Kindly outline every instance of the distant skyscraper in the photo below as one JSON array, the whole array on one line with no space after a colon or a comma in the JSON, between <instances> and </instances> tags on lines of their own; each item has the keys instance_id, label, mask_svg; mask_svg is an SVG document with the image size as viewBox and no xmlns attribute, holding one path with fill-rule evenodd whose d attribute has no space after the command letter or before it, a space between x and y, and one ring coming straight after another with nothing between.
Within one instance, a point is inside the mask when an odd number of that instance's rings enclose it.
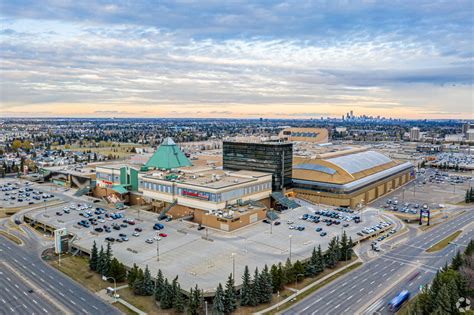
<instances>
[{"instance_id":1,"label":"distant skyscraper","mask_svg":"<svg viewBox=\"0 0 474 315\"><path fill-rule=\"evenodd\" d=\"M410 140L413 141L419 141L420 139L420 129L417 127L413 127L412 129L411 127L410 134Z\"/></svg>"}]
</instances>

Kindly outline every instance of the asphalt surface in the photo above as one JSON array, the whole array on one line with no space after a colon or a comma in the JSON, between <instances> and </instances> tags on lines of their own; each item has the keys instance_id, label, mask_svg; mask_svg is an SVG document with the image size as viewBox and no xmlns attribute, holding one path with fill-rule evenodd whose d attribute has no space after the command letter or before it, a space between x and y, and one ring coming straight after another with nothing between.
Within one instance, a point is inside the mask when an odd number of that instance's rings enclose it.
<instances>
[{"instance_id":1,"label":"asphalt surface","mask_svg":"<svg viewBox=\"0 0 474 315\"><path fill-rule=\"evenodd\" d=\"M24 246L19 246L0 235L0 271L4 274L0 274L0 314L62 314L66 313L73 314L105 314L109 315L122 314L119 310L112 306L43 261L40 256L43 250L52 246L52 242L43 239L26 227L22 227L24 234L11 229L12 233L24 240ZM3 230L7 230L6 225L7 219L3 219L0 224ZM26 210L15 214L13 218L20 218ZM33 289L32 294L27 290ZM7 265L16 272L13 272ZM69 197L70 200L76 199Z\"/></svg>"},{"instance_id":2,"label":"asphalt surface","mask_svg":"<svg viewBox=\"0 0 474 315\"><path fill-rule=\"evenodd\" d=\"M383 247L384 251L376 258L366 263L357 269L339 278L325 286L282 313L287 314L349 314L362 313L371 314L388 312L387 305L388 301L396 295L401 289L406 288L413 294L419 290L419 285L425 285L431 281L438 269L451 260L455 252L454 245L450 245L441 251L432 253L425 253L426 249L458 230L473 222L474 218L474 211L467 212L451 220L431 228L423 234L410 239L391 250L389 242ZM454 242L464 244L474 237L472 225Z\"/></svg>"}]
</instances>

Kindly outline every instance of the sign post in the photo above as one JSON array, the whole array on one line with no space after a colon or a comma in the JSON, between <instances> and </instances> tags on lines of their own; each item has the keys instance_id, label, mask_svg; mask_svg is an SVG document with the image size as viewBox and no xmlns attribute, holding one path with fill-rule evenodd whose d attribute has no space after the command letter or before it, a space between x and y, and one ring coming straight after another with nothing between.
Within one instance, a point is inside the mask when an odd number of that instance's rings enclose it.
<instances>
[{"instance_id":1,"label":"sign post","mask_svg":"<svg viewBox=\"0 0 474 315\"><path fill-rule=\"evenodd\" d=\"M62 229L58 229L54 230L54 239L55 249L55 253L59 255L59 259L58 262L60 266L61 264L61 259L62 245L61 241L62 237L67 235L67 229L65 228L60 228Z\"/></svg>"}]
</instances>

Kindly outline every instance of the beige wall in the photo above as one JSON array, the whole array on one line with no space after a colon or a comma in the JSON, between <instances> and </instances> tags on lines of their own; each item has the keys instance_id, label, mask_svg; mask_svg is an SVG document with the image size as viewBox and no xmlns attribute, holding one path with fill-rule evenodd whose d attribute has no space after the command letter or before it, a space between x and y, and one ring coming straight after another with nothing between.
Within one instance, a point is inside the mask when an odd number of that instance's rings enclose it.
<instances>
[{"instance_id":1,"label":"beige wall","mask_svg":"<svg viewBox=\"0 0 474 315\"><path fill-rule=\"evenodd\" d=\"M335 206L343 206L355 208L364 200L364 204L372 201L386 194L392 189L396 189L409 181L410 179L409 171L387 179L386 180L372 185L350 195L344 195L322 192L319 194L311 191L298 189L296 188L289 191L295 192L298 197L305 199L313 203L318 203Z\"/></svg>"}]
</instances>

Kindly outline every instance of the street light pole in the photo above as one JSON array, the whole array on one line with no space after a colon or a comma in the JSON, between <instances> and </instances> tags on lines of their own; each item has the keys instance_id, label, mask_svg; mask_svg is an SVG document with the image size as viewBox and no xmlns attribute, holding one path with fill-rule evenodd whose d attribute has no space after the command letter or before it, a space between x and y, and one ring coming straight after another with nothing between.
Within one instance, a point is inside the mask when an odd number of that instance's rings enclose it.
<instances>
[{"instance_id":1,"label":"street light pole","mask_svg":"<svg viewBox=\"0 0 474 315\"><path fill-rule=\"evenodd\" d=\"M290 244L289 251L289 259L291 263L292 249L292 235L289 235L289 246Z\"/></svg>"},{"instance_id":2,"label":"street light pole","mask_svg":"<svg viewBox=\"0 0 474 315\"><path fill-rule=\"evenodd\" d=\"M159 240L157 240L157 261L159 261L159 253L160 255L159 248Z\"/></svg>"},{"instance_id":3,"label":"street light pole","mask_svg":"<svg viewBox=\"0 0 474 315\"><path fill-rule=\"evenodd\" d=\"M114 277L112 277L104 276L103 274L102 279L105 281L109 280L107 279L112 279L114 282L114 299L116 302L117 297L116 299L116 292L117 288L116 285L116 281Z\"/></svg>"},{"instance_id":4,"label":"street light pole","mask_svg":"<svg viewBox=\"0 0 474 315\"><path fill-rule=\"evenodd\" d=\"M237 254L233 253L231 255L233 264L233 268L232 277L235 281L235 255Z\"/></svg>"}]
</instances>

